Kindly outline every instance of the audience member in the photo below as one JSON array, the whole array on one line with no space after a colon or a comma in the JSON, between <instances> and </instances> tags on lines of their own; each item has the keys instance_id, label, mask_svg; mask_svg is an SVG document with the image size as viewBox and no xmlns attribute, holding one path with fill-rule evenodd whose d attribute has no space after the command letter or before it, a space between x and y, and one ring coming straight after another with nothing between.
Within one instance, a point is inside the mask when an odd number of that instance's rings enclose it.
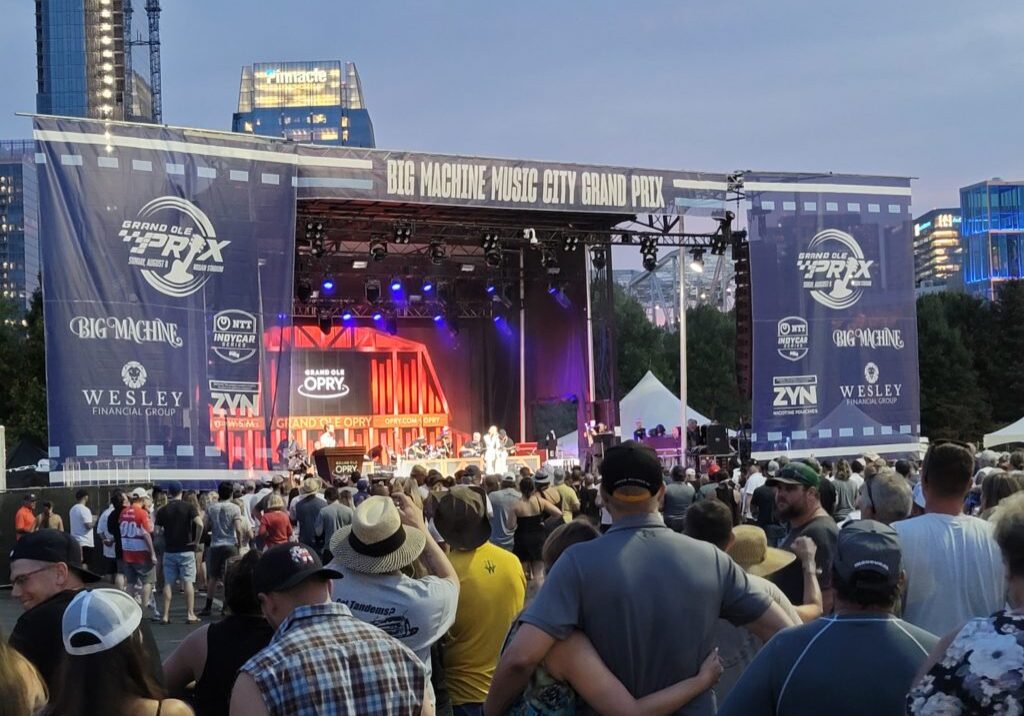
<instances>
[{"instance_id":1,"label":"audience member","mask_svg":"<svg viewBox=\"0 0 1024 716\"><path fill-rule=\"evenodd\" d=\"M670 472L670 482L666 485L663 503L663 516L666 525L675 532L682 532L683 530L685 516L689 507L693 504L695 496L695 488L686 481L686 470L680 465L675 465Z\"/></svg>"},{"instance_id":2,"label":"audience member","mask_svg":"<svg viewBox=\"0 0 1024 716\"><path fill-rule=\"evenodd\" d=\"M230 559L225 572L225 618L215 623L204 625L193 631L181 642L164 662L163 666L168 692L174 696L184 697L190 684L196 684L191 699L197 716L221 716L228 713L231 693L239 670L251 657L267 646L273 635L273 629L261 614L260 606L253 584L253 576L259 556L259 552L252 550L243 557Z\"/></svg>"},{"instance_id":3,"label":"audience member","mask_svg":"<svg viewBox=\"0 0 1024 716\"><path fill-rule=\"evenodd\" d=\"M435 712L426 692L428 680L421 660L406 647L382 631L354 617L343 603L332 603L330 580L342 578L340 572L323 567L315 552L300 544L281 544L261 555L252 578L265 618L275 630L271 643L242 665L231 694L230 716L267 716L281 714L385 714L389 716L429 716ZM342 528L334 537L346 532L351 528Z\"/></svg>"},{"instance_id":4,"label":"audience member","mask_svg":"<svg viewBox=\"0 0 1024 716\"><path fill-rule=\"evenodd\" d=\"M972 618L990 615L1004 606L1004 569L998 547L992 537L992 523L962 513L965 497L972 484L973 456L969 449L955 443L942 443L929 448L922 467L921 483L926 503L926 514L894 523L893 527L900 536L907 578L903 615L907 621L936 634L945 634Z\"/></svg>"},{"instance_id":5,"label":"audience member","mask_svg":"<svg viewBox=\"0 0 1024 716\"><path fill-rule=\"evenodd\" d=\"M22 499L22 504L16 512L15 517L15 537L18 541L24 536L37 530L37 522L35 511L37 499L34 494L28 493Z\"/></svg>"},{"instance_id":6,"label":"audience member","mask_svg":"<svg viewBox=\"0 0 1024 716\"><path fill-rule=\"evenodd\" d=\"M323 545L322 554L322 559L329 562L333 557L330 553L329 545L334 534L340 529L351 524L354 513L354 509L340 501L338 488L332 486L323 491L326 504L317 515L314 529L318 542Z\"/></svg>"},{"instance_id":7,"label":"audience member","mask_svg":"<svg viewBox=\"0 0 1024 716\"><path fill-rule=\"evenodd\" d=\"M206 509L206 519L210 532L210 542L207 579L208 583L207 597L205 605L199 613L200 616L209 616L212 611L212 602L223 580L226 563L231 557L238 556L240 548L244 540L244 526L240 509L230 501L233 493L233 487L230 482L221 482L218 486L216 502L212 502Z\"/></svg>"},{"instance_id":8,"label":"audience member","mask_svg":"<svg viewBox=\"0 0 1024 716\"><path fill-rule=\"evenodd\" d=\"M505 550L512 551L514 544L514 536L517 524L514 506L522 496L516 486L516 476L510 473L502 477L499 484L497 476L487 476L484 481L484 486L494 515L490 522L491 528L490 542Z\"/></svg>"},{"instance_id":9,"label":"audience member","mask_svg":"<svg viewBox=\"0 0 1024 716\"><path fill-rule=\"evenodd\" d=\"M518 697L536 668L559 640L565 640L578 630L589 639L601 659L632 696L642 697L698 674L707 654L715 622L720 615L766 639L789 623L783 611L764 593L752 588L745 574L729 557L709 544L698 542L668 530L658 512L664 489L661 463L652 449L630 441L607 449L601 465L601 496L613 516L613 526L602 538L574 546L555 563L548 581L521 617L522 623L503 655L484 709L489 714L501 714ZM713 714L714 696L703 692L687 706L692 714ZM672 620L650 605L669 602L675 604Z\"/></svg>"},{"instance_id":10,"label":"audience member","mask_svg":"<svg viewBox=\"0 0 1024 716\"><path fill-rule=\"evenodd\" d=\"M93 530L96 525L96 520L88 506L89 498L89 492L85 489L78 489L75 494L75 504L70 508L69 519L70 533L81 546L83 555L83 562L87 565L91 564L94 546L94 537Z\"/></svg>"},{"instance_id":11,"label":"audience member","mask_svg":"<svg viewBox=\"0 0 1024 716\"><path fill-rule=\"evenodd\" d=\"M292 522L298 525L298 541L315 550L319 553L323 551L325 545L318 538L316 531L317 518L320 512L327 504L326 500L320 495L321 481L318 477L308 477L303 480L298 497L293 500L289 507L289 513L292 518Z\"/></svg>"},{"instance_id":12,"label":"audience member","mask_svg":"<svg viewBox=\"0 0 1024 716\"><path fill-rule=\"evenodd\" d=\"M117 589L103 588L78 592L63 611L61 627L63 649L68 656L63 659L59 672L60 687L44 713L59 716L85 716L100 713L115 716L135 716L139 714L158 714L162 716L191 716L194 712L185 702L167 697L163 689L151 672L142 629L142 609L130 596Z\"/></svg>"},{"instance_id":13,"label":"audience member","mask_svg":"<svg viewBox=\"0 0 1024 716\"><path fill-rule=\"evenodd\" d=\"M907 518L910 514L912 506L912 497L910 485L903 476L888 468L879 471L875 476L865 482L861 489L859 498L860 518L873 520L889 525Z\"/></svg>"},{"instance_id":14,"label":"audience member","mask_svg":"<svg viewBox=\"0 0 1024 716\"><path fill-rule=\"evenodd\" d=\"M835 614L780 633L764 646L723 703L718 716L807 716L824 712L832 716L854 716L902 713L906 694L916 671L938 639L933 635L893 616L903 579L899 538L891 527L869 520L854 522L839 532L832 565L835 594Z\"/></svg>"},{"instance_id":15,"label":"audience member","mask_svg":"<svg viewBox=\"0 0 1024 716\"><path fill-rule=\"evenodd\" d=\"M39 712L46 704L49 698L46 686L37 669L23 656L18 651L7 644L0 634L0 714L7 716L30 716Z\"/></svg>"},{"instance_id":16,"label":"audience member","mask_svg":"<svg viewBox=\"0 0 1024 716\"><path fill-rule=\"evenodd\" d=\"M521 498L513 504L513 512L515 519L515 527L513 551L521 561L524 572L529 582L529 591L534 592L540 589L545 579L541 553L546 536L545 521L547 517L561 517L562 513L558 506L545 499L538 490L533 478L522 478L519 487ZM544 473L538 473L538 478L549 479Z\"/></svg>"},{"instance_id":17,"label":"audience member","mask_svg":"<svg viewBox=\"0 0 1024 716\"><path fill-rule=\"evenodd\" d=\"M174 586L177 580L182 583L186 605L186 624L196 624L199 620L195 613L195 598L194 585L196 578L195 550L198 539L202 532L203 520L194 506L182 500L183 489L180 482L174 481L168 485L167 491L169 499L168 503L157 511L155 518L156 526L163 530L165 548L163 558L164 583L162 620L164 624L170 624L170 608Z\"/></svg>"},{"instance_id":18,"label":"audience member","mask_svg":"<svg viewBox=\"0 0 1024 716\"><path fill-rule=\"evenodd\" d=\"M143 487L137 487L129 494L130 504L121 512L119 525L122 547L123 572L127 588L131 590L141 585L141 605L149 605L156 577L157 554L152 536L153 526L150 515L144 504L149 495ZM153 621L161 621L154 604Z\"/></svg>"}]
</instances>

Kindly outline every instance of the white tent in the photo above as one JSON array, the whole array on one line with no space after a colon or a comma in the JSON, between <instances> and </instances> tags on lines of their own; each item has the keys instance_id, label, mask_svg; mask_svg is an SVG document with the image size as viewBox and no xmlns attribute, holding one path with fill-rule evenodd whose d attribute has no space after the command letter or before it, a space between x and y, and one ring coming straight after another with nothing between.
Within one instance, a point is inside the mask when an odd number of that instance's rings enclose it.
<instances>
[{"instance_id":1,"label":"white tent","mask_svg":"<svg viewBox=\"0 0 1024 716\"><path fill-rule=\"evenodd\" d=\"M988 448L1013 443L1024 443L1024 417L1017 421L1003 428L992 433L986 434L983 441L984 447Z\"/></svg>"},{"instance_id":2,"label":"white tent","mask_svg":"<svg viewBox=\"0 0 1024 716\"><path fill-rule=\"evenodd\" d=\"M619 403L619 417L623 439L632 435L636 420L641 420L644 427L649 430L659 424L665 426L667 433L671 433L672 428L680 425L681 417L681 403L680 398L663 385L653 373L648 371L638 383ZM687 419L694 419L701 425L709 423L710 419L702 415L688 405L686 411Z\"/></svg>"}]
</instances>

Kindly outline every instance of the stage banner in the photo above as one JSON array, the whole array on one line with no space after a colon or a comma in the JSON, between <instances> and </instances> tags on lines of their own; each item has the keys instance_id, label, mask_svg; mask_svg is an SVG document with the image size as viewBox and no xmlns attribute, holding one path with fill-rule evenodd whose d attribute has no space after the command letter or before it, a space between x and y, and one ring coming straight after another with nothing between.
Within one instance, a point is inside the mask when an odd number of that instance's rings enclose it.
<instances>
[{"instance_id":1,"label":"stage banner","mask_svg":"<svg viewBox=\"0 0 1024 716\"><path fill-rule=\"evenodd\" d=\"M271 424L278 415L287 416L290 366L276 359L270 374L263 334L291 322L295 212L295 159L291 151L252 151L199 132L49 118L34 119L40 169L42 247L50 456L64 472L82 472L82 480L108 470L120 477L157 477L163 469L184 477L216 478L231 470L269 470ZM254 429L240 437L214 429L231 417L248 419ZM228 464L228 440L239 440Z\"/></svg>"},{"instance_id":2,"label":"stage banner","mask_svg":"<svg viewBox=\"0 0 1024 716\"><path fill-rule=\"evenodd\" d=\"M753 320L753 382L752 451L759 460L778 455L826 457L870 452L894 454L916 450L920 431L917 339L909 178L838 175L750 174L746 175Z\"/></svg>"}]
</instances>

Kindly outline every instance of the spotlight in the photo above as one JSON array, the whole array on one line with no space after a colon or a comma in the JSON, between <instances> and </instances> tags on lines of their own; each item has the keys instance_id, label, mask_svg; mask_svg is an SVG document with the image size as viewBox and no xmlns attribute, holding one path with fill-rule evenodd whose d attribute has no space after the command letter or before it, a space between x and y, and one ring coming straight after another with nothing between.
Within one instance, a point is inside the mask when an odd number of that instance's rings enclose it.
<instances>
[{"instance_id":1,"label":"spotlight","mask_svg":"<svg viewBox=\"0 0 1024 716\"><path fill-rule=\"evenodd\" d=\"M481 245L484 251L484 256L486 265L493 268L497 268L501 265L503 258L500 238L497 234L489 233L485 233L481 241Z\"/></svg>"},{"instance_id":2,"label":"spotlight","mask_svg":"<svg viewBox=\"0 0 1024 716\"><path fill-rule=\"evenodd\" d=\"M433 321L436 323L441 323L444 319L444 313L439 309L433 314Z\"/></svg>"},{"instance_id":3,"label":"spotlight","mask_svg":"<svg viewBox=\"0 0 1024 716\"><path fill-rule=\"evenodd\" d=\"M428 278L423 280L422 289L424 293L429 293L433 291L434 285L431 279Z\"/></svg>"},{"instance_id":4,"label":"spotlight","mask_svg":"<svg viewBox=\"0 0 1024 716\"><path fill-rule=\"evenodd\" d=\"M644 255L642 261L643 268L647 271L652 272L656 270L658 264L656 255Z\"/></svg>"},{"instance_id":5,"label":"spotlight","mask_svg":"<svg viewBox=\"0 0 1024 716\"><path fill-rule=\"evenodd\" d=\"M537 246L539 242L535 229L531 228L524 228L522 235L524 240L528 241L531 246Z\"/></svg>"},{"instance_id":6,"label":"spotlight","mask_svg":"<svg viewBox=\"0 0 1024 716\"><path fill-rule=\"evenodd\" d=\"M549 275L556 275L560 273L560 268L558 264L558 259L554 252L544 250L542 251L541 262L542 266Z\"/></svg>"},{"instance_id":7,"label":"spotlight","mask_svg":"<svg viewBox=\"0 0 1024 716\"><path fill-rule=\"evenodd\" d=\"M549 281L547 292L551 295L557 294L560 290L558 283L553 281Z\"/></svg>"},{"instance_id":8,"label":"spotlight","mask_svg":"<svg viewBox=\"0 0 1024 716\"><path fill-rule=\"evenodd\" d=\"M657 242L654 237L647 236L642 238L640 242L640 250L642 257L642 261L644 269L650 272L655 270L658 264L657 257L658 251Z\"/></svg>"},{"instance_id":9,"label":"spotlight","mask_svg":"<svg viewBox=\"0 0 1024 716\"><path fill-rule=\"evenodd\" d=\"M391 292L400 292L403 287L402 279L400 277L396 277L391 280L390 286Z\"/></svg>"},{"instance_id":10,"label":"spotlight","mask_svg":"<svg viewBox=\"0 0 1024 716\"><path fill-rule=\"evenodd\" d=\"M346 304L342 309L341 313L341 317L343 321L350 321L353 317L353 313L351 307Z\"/></svg>"},{"instance_id":11,"label":"spotlight","mask_svg":"<svg viewBox=\"0 0 1024 716\"><path fill-rule=\"evenodd\" d=\"M335 288L335 281L331 278L326 278L322 281L321 285L322 293L329 294L333 292Z\"/></svg>"},{"instance_id":12,"label":"spotlight","mask_svg":"<svg viewBox=\"0 0 1024 716\"><path fill-rule=\"evenodd\" d=\"M382 261L386 258L388 251L387 241L377 238L370 241L369 252L372 259L378 262Z\"/></svg>"},{"instance_id":13,"label":"spotlight","mask_svg":"<svg viewBox=\"0 0 1024 716\"><path fill-rule=\"evenodd\" d=\"M573 252L577 251L580 245L581 241L580 237L575 235L566 235L563 240L563 250L567 252Z\"/></svg>"},{"instance_id":14,"label":"spotlight","mask_svg":"<svg viewBox=\"0 0 1024 716\"><path fill-rule=\"evenodd\" d=\"M394 240L396 244L402 245L411 243L412 229L408 224L397 224L394 233Z\"/></svg>"},{"instance_id":15,"label":"spotlight","mask_svg":"<svg viewBox=\"0 0 1024 716\"><path fill-rule=\"evenodd\" d=\"M496 293L498 286L492 280L488 280L485 291L489 295L493 295Z\"/></svg>"},{"instance_id":16,"label":"spotlight","mask_svg":"<svg viewBox=\"0 0 1024 716\"><path fill-rule=\"evenodd\" d=\"M315 258L321 258L325 255L326 251L324 240L322 238L318 238L313 241L311 247L311 252Z\"/></svg>"},{"instance_id":17,"label":"spotlight","mask_svg":"<svg viewBox=\"0 0 1024 716\"><path fill-rule=\"evenodd\" d=\"M500 248L500 237L496 234L489 232L485 232L482 237L481 242L481 247L486 251Z\"/></svg>"},{"instance_id":18,"label":"spotlight","mask_svg":"<svg viewBox=\"0 0 1024 716\"><path fill-rule=\"evenodd\" d=\"M704 262L703 258L704 250L700 248L696 248L691 251L692 261L691 259L690 267L694 272L703 273L704 269Z\"/></svg>"},{"instance_id":19,"label":"spotlight","mask_svg":"<svg viewBox=\"0 0 1024 716\"><path fill-rule=\"evenodd\" d=\"M380 322L383 318L383 314L381 310L375 309L372 315L372 319L376 322Z\"/></svg>"},{"instance_id":20,"label":"spotlight","mask_svg":"<svg viewBox=\"0 0 1024 716\"><path fill-rule=\"evenodd\" d=\"M595 246L590 249L591 263L594 269L600 271L606 267L607 263L607 254L605 248L602 246Z\"/></svg>"},{"instance_id":21,"label":"spotlight","mask_svg":"<svg viewBox=\"0 0 1024 716\"><path fill-rule=\"evenodd\" d=\"M331 332L333 320L330 312L325 309L320 309L317 314L317 320L319 328L323 334L327 335Z\"/></svg>"},{"instance_id":22,"label":"spotlight","mask_svg":"<svg viewBox=\"0 0 1024 716\"><path fill-rule=\"evenodd\" d=\"M441 265L446 258L446 252L444 243L439 241L432 241L429 246L428 253L431 263L435 265Z\"/></svg>"},{"instance_id":23,"label":"spotlight","mask_svg":"<svg viewBox=\"0 0 1024 716\"><path fill-rule=\"evenodd\" d=\"M296 294L299 300L304 303L308 302L312 296L312 286L308 279L300 279L297 284L296 289Z\"/></svg>"},{"instance_id":24,"label":"spotlight","mask_svg":"<svg viewBox=\"0 0 1024 716\"><path fill-rule=\"evenodd\" d=\"M368 279L364 285L364 292L366 300L371 304L379 302L381 295L381 285L379 280L373 279Z\"/></svg>"}]
</instances>

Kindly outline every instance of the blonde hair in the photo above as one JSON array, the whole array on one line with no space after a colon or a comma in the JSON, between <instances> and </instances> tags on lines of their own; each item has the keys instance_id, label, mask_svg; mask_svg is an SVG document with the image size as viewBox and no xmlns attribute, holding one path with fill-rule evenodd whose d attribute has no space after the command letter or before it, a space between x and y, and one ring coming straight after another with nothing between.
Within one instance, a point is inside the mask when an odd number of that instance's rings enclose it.
<instances>
[{"instance_id":1,"label":"blonde hair","mask_svg":"<svg viewBox=\"0 0 1024 716\"><path fill-rule=\"evenodd\" d=\"M996 508L990 520L995 524L994 537L1001 550L1003 558L1006 564L1009 577L1024 577L1024 492L1017 492L1003 499Z\"/></svg>"},{"instance_id":2,"label":"blonde hair","mask_svg":"<svg viewBox=\"0 0 1024 716\"><path fill-rule=\"evenodd\" d=\"M268 501L268 510L283 509L284 507L284 500L280 495L276 494L272 494Z\"/></svg>"}]
</instances>

